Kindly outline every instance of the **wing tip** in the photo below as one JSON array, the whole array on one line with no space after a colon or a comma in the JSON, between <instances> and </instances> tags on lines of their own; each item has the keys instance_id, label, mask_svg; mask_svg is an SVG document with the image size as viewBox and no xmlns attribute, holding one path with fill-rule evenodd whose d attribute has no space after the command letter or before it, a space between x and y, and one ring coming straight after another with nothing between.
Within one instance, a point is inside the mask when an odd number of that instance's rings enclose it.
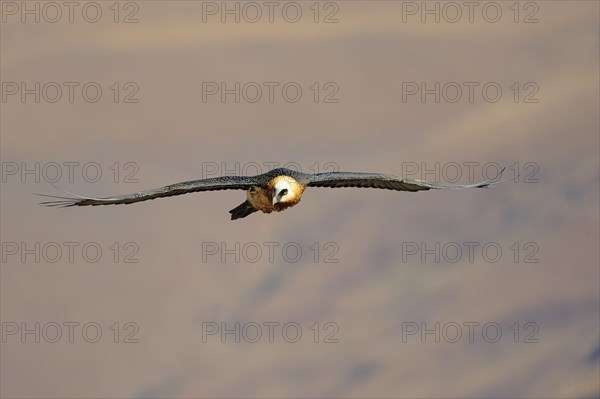
<instances>
[{"instance_id":1,"label":"wing tip","mask_svg":"<svg viewBox=\"0 0 600 399\"><path fill-rule=\"evenodd\" d=\"M498 181L494 181L500 178L507 167L503 167L496 176L490 179L477 183L464 185L458 184L434 184L426 181L418 180L413 181L417 183L428 189L457 189L480 188L489 189L496 185L509 181L511 178L504 180Z\"/></svg>"},{"instance_id":2,"label":"wing tip","mask_svg":"<svg viewBox=\"0 0 600 399\"><path fill-rule=\"evenodd\" d=\"M57 196L47 195L48 194L32 193L35 195L48 198L55 198L55 200L42 201L38 204L47 207L57 207L62 208L66 207L77 206L80 201L79 199L75 198Z\"/></svg>"},{"instance_id":3,"label":"wing tip","mask_svg":"<svg viewBox=\"0 0 600 399\"><path fill-rule=\"evenodd\" d=\"M491 188L495 185L500 184L508 181L512 179L508 179L499 181L493 181L499 179L503 174L506 168L506 166L504 166L500 171L494 178L490 179L478 184L478 185L474 187L479 188Z\"/></svg>"}]
</instances>

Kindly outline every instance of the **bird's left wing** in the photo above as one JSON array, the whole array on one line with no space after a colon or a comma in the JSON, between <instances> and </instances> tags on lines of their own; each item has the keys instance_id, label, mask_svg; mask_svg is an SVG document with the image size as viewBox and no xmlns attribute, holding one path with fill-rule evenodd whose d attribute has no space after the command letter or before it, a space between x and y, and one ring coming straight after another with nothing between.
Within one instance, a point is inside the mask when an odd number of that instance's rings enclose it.
<instances>
[{"instance_id":1,"label":"bird's left wing","mask_svg":"<svg viewBox=\"0 0 600 399\"><path fill-rule=\"evenodd\" d=\"M493 182L503 173L503 169L496 178L478 183L469 185L451 184L442 184L419 180L403 179L396 176L378 173L338 172L328 172L311 175L310 179L307 185L310 187L322 187L337 188L346 187L375 188L392 190L413 192L422 190L441 189L486 188L502 182Z\"/></svg>"},{"instance_id":2,"label":"bird's left wing","mask_svg":"<svg viewBox=\"0 0 600 399\"><path fill-rule=\"evenodd\" d=\"M159 198L185 194L193 192L237 189L240 190L247 190L257 183L257 177L237 176L225 176L178 183L162 187L118 196L101 198L95 198L83 196L67 192L71 197L64 197L41 194L36 194L46 197L53 198L53 200L41 202L41 204L48 206L68 207L73 206L91 206L117 204L129 204Z\"/></svg>"}]
</instances>

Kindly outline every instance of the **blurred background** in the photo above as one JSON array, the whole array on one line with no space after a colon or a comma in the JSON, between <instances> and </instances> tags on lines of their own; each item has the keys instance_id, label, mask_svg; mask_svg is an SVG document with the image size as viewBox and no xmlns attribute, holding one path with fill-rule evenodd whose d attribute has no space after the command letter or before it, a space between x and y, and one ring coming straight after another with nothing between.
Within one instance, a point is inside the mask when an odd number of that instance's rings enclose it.
<instances>
[{"instance_id":1,"label":"blurred background","mask_svg":"<svg viewBox=\"0 0 600 399\"><path fill-rule=\"evenodd\" d=\"M72 8L61 3L2 1L0 78L2 82L1 127L1 397L105 397L598 397L600 391L599 248L599 3L578 1L476 3L471 10L461 3L364 1L251 3L182 1L74 2ZM435 181L469 183L495 176L497 165L507 166L505 183L490 190L400 192L355 189L307 189L300 205L279 214L256 214L231 222L227 211L245 200L243 191L198 193L126 206L56 209L42 207L34 193L62 195L56 187L87 196L111 196L214 175L265 172L276 165L312 172L332 170L382 172Z\"/></svg>"}]
</instances>

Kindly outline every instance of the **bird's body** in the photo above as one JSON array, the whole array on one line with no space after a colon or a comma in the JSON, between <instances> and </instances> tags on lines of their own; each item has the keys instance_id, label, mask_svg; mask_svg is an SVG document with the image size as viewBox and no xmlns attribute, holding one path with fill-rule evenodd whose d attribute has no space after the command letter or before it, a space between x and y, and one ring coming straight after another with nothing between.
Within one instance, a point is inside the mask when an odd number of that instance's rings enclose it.
<instances>
[{"instance_id":1,"label":"bird's body","mask_svg":"<svg viewBox=\"0 0 600 399\"><path fill-rule=\"evenodd\" d=\"M274 211L278 212L294 205L299 202L305 187L292 177L288 175L279 175L268 181L265 188L259 186L255 186L249 189L247 193L247 201L256 209L266 213L270 213Z\"/></svg>"},{"instance_id":2,"label":"bird's body","mask_svg":"<svg viewBox=\"0 0 600 399\"><path fill-rule=\"evenodd\" d=\"M442 189L485 188L497 183L486 181L471 185L447 185L418 180L401 179L395 176L378 173L332 172L308 174L284 168L278 168L257 176L227 176L183 182L144 191L119 196L104 198L95 198L81 196L69 193L75 197L61 197L42 195L56 199L41 203L48 206L91 206L117 204L129 204L159 198L201 191L229 190L234 189L247 191L247 198L245 202L230 211L232 220L243 218L259 210L265 213L278 212L295 205L299 202L304 191L308 187L325 187L336 188L345 187L376 188L411 192L434 189Z\"/></svg>"}]
</instances>

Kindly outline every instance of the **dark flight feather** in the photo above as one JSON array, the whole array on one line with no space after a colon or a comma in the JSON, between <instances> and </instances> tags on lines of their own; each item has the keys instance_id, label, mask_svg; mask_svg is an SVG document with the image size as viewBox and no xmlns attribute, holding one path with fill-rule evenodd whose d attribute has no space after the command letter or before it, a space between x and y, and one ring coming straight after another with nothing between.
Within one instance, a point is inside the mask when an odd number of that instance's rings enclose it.
<instances>
[{"instance_id":1,"label":"dark flight feather","mask_svg":"<svg viewBox=\"0 0 600 399\"><path fill-rule=\"evenodd\" d=\"M71 193L67 193L75 197L64 197L41 194L36 194L45 197L54 198L54 200L41 202L41 204L48 206L68 207L73 206L91 206L117 204L129 204L159 198L185 194L193 192L223 190L247 190L257 183L256 177L229 176L219 177L178 183L162 187L113 197L99 198L81 196Z\"/></svg>"}]
</instances>

